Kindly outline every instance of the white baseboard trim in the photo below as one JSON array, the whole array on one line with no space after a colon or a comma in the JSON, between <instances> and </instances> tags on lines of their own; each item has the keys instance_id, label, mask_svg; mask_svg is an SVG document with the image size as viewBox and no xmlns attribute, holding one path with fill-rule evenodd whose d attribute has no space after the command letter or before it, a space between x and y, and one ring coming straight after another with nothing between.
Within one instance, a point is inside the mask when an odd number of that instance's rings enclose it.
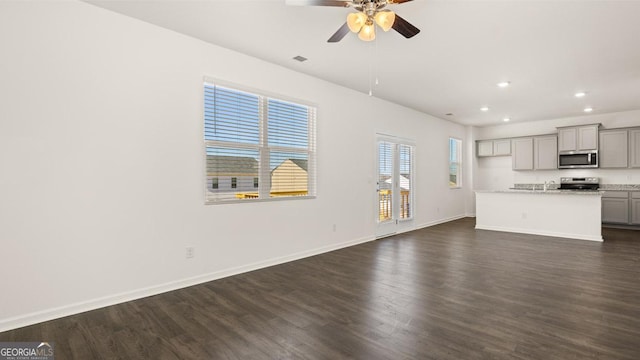
<instances>
[{"instance_id":1,"label":"white baseboard trim","mask_svg":"<svg viewBox=\"0 0 640 360\"><path fill-rule=\"evenodd\" d=\"M414 230L416 230L429 227L448 222L461 219L467 217L467 215L463 214L461 215L457 215L452 217L441 219L440 219L426 223L421 224L416 226Z\"/></svg>"},{"instance_id":2,"label":"white baseboard trim","mask_svg":"<svg viewBox=\"0 0 640 360\"><path fill-rule=\"evenodd\" d=\"M7 331L39 323L106 307L155 295L188 287L231 276L301 259L375 240L374 235L349 241L317 248L267 260L231 268L152 286L71 304L63 306L30 313L0 320L0 332Z\"/></svg>"},{"instance_id":3,"label":"white baseboard trim","mask_svg":"<svg viewBox=\"0 0 640 360\"><path fill-rule=\"evenodd\" d=\"M592 236L581 234L562 233L549 231L542 231L526 229L494 226L478 225L476 224L475 228L481 230L485 230L505 232L521 233L526 234L556 237L573 239L594 241L598 242L602 242L603 240L602 236Z\"/></svg>"}]
</instances>

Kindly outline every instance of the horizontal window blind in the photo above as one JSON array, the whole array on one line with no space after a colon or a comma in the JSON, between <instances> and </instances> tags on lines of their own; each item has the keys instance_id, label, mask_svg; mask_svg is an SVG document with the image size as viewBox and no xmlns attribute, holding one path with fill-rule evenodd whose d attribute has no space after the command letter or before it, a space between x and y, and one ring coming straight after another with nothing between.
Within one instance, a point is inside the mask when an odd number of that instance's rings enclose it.
<instances>
[{"instance_id":1,"label":"horizontal window blind","mask_svg":"<svg viewBox=\"0 0 640 360\"><path fill-rule=\"evenodd\" d=\"M205 140L221 141L245 143L258 145L260 140L259 128L260 114L259 97L255 95L211 85L205 85Z\"/></svg>"},{"instance_id":2,"label":"horizontal window blind","mask_svg":"<svg viewBox=\"0 0 640 360\"><path fill-rule=\"evenodd\" d=\"M457 188L461 187L461 148L462 144L461 140L453 138L449 138L449 188Z\"/></svg>"},{"instance_id":3,"label":"horizontal window blind","mask_svg":"<svg viewBox=\"0 0 640 360\"><path fill-rule=\"evenodd\" d=\"M412 218L413 211L412 206L412 200L413 196L412 191L412 152L413 148L411 146L403 144L398 144L399 154L399 181L401 201L400 202L400 219L408 219Z\"/></svg>"},{"instance_id":4,"label":"horizontal window blind","mask_svg":"<svg viewBox=\"0 0 640 360\"><path fill-rule=\"evenodd\" d=\"M307 107L291 103L270 99L268 102L268 138L270 146L283 146L304 149L308 148L308 118L309 116Z\"/></svg>"},{"instance_id":5,"label":"horizontal window blind","mask_svg":"<svg viewBox=\"0 0 640 360\"><path fill-rule=\"evenodd\" d=\"M285 100L273 98L204 82L204 135L206 154L206 202L211 203L231 201L258 200L272 198L303 197L315 196L315 108L310 106Z\"/></svg>"},{"instance_id":6,"label":"horizontal window blind","mask_svg":"<svg viewBox=\"0 0 640 360\"><path fill-rule=\"evenodd\" d=\"M389 142L381 141L378 144L378 185L379 221L382 222L390 220L393 218L392 193L393 189L393 144Z\"/></svg>"}]
</instances>

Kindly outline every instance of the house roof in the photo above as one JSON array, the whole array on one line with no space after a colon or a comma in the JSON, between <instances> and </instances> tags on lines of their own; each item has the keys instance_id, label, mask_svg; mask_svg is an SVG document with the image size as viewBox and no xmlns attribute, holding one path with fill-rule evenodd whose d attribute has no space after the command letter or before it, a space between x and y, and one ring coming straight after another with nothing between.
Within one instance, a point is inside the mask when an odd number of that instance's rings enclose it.
<instances>
[{"instance_id":1,"label":"house roof","mask_svg":"<svg viewBox=\"0 0 640 360\"><path fill-rule=\"evenodd\" d=\"M276 170L288 161L292 162L294 164L306 172L308 171L308 160L304 159L298 159L288 158L283 161L277 166L272 170L272 172Z\"/></svg>"},{"instance_id":2,"label":"house roof","mask_svg":"<svg viewBox=\"0 0 640 360\"><path fill-rule=\"evenodd\" d=\"M207 168L207 174L212 175L253 175L257 176L258 172L258 162L255 158L251 157L228 156L214 155L207 155L207 160L206 164Z\"/></svg>"},{"instance_id":3,"label":"house roof","mask_svg":"<svg viewBox=\"0 0 640 360\"><path fill-rule=\"evenodd\" d=\"M290 160L295 164L301 168L306 171L308 170L308 160L304 159L287 159Z\"/></svg>"}]
</instances>

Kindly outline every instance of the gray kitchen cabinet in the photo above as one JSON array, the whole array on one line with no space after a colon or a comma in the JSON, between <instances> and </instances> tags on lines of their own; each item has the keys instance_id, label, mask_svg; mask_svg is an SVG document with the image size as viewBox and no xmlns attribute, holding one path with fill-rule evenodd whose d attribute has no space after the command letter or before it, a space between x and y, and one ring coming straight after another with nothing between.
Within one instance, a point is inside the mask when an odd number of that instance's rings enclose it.
<instances>
[{"instance_id":1,"label":"gray kitchen cabinet","mask_svg":"<svg viewBox=\"0 0 640 360\"><path fill-rule=\"evenodd\" d=\"M631 195L631 214L630 223L636 225L640 225L640 192L632 192Z\"/></svg>"},{"instance_id":2,"label":"gray kitchen cabinet","mask_svg":"<svg viewBox=\"0 0 640 360\"><path fill-rule=\"evenodd\" d=\"M633 129L629 131L629 146L630 152L629 150L630 156L629 167L634 168L640 168L640 129Z\"/></svg>"},{"instance_id":3,"label":"gray kitchen cabinet","mask_svg":"<svg viewBox=\"0 0 640 360\"><path fill-rule=\"evenodd\" d=\"M533 138L517 138L512 140L512 170L533 170L534 166L533 145Z\"/></svg>"},{"instance_id":4,"label":"gray kitchen cabinet","mask_svg":"<svg viewBox=\"0 0 640 360\"><path fill-rule=\"evenodd\" d=\"M602 222L606 223L629 224L629 193L625 191L605 191L602 197Z\"/></svg>"},{"instance_id":5,"label":"gray kitchen cabinet","mask_svg":"<svg viewBox=\"0 0 640 360\"><path fill-rule=\"evenodd\" d=\"M511 155L511 139L502 139L498 140L494 140L493 143L493 155L496 156L504 156Z\"/></svg>"},{"instance_id":6,"label":"gray kitchen cabinet","mask_svg":"<svg viewBox=\"0 0 640 360\"><path fill-rule=\"evenodd\" d=\"M577 129L572 127L573 128L558 128L558 151L575 151L577 148Z\"/></svg>"},{"instance_id":7,"label":"gray kitchen cabinet","mask_svg":"<svg viewBox=\"0 0 640 360\"><path fill-rule=\"evenodd\" d=\"M598 150L598 143L599 125L590 125L588 126L581 126L577 128L578 142L578 146L577 150Z\"/></svg>"},{"instance_id":8,"label":"gray kitchen cabinet","mask_svg":"<svg viewBox=\"0 0 640 360\"><path fill-rule=\"evenodd\" d=\"M628 168L628 144L629 132L626 130L604 130L599 132L599 164L600 168Z\"/></svg>"},{"instance_id":9,"label":"gray kitchen cabinet","mask_svg":"<svg viewBox=\"0 0 640 360\"><path fill-rule=\"evenodd\" d=\"M498 139L496 140L481 140L477 142L477 157L500 156L506 156L511 155L511 139Z\"/></svg>"},{"instance_id":10,"label":"gray kitchen cabinet","mask_svg":"<svg viewBox=\"0 0 640 360\"><path fill-rule=\"evenodd\" d=\"M491 140L485 140L483 141L478 141L477 144L477 156L481 157L488 156L493 156L493 141Z\"/></svg>"},{"instance_id":11,"label":"gray kitchen cabinet","mask_svg":"<svg viewBox=\"0 0 640 360\"><path fill-rule=\"evenodd\" d=\"M534 170L556 170L557 168L558 151L557 144L558 138L555 135L534 137Z\"/></svg>"},{"instance_id":12,"label":"gray kitchen cabinet","mask_svg":"<svg viewBox=\"0 0 640 360\"><path fill-rule=\"evenodd\" d=\"M598 150L598 134L599 124L595 124L591 125L586 125L582 126L558 128L558 151L571 151L594 150Z\"/></svg>"}]
</instances>

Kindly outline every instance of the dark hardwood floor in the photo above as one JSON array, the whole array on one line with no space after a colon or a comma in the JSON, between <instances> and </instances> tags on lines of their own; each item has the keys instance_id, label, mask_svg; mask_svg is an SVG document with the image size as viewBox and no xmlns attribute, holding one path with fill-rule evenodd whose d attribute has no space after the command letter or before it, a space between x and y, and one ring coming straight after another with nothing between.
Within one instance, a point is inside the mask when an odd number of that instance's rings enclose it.
<instances>
[{"instance_id":1,"label":"dark hardwood floor","mask_svg":"<svg viewBox=\"0 0 640 360\"><path fill-rule=\"evenodd\" d=\"M56 359L456 359L640 359L640 232L616 229L603 229L605 243L475 230L475 219L464 219L265 269L7 332L0 333L0 341L49 341L55 343Z\"/></svg>"}]
</instances>

